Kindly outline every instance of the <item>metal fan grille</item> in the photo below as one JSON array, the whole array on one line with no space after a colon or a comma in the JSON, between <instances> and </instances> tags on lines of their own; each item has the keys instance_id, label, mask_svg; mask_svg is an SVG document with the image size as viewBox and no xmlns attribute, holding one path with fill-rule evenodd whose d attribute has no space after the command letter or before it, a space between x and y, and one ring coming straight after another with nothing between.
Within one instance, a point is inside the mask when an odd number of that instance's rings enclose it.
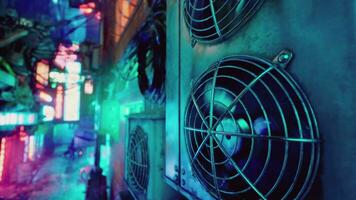
<instances>
[{"instance_id":1,"label":"metal fan grille","mask_svg":"<svg viewBox=\"0 0 356 200\"><path fill-rule=\"evenodd\" d=\"M128 179L130 187L133 192L141 194L146 193L148 184L148 173L149 167L148 152L147 135L139 125L131 133L129 138L128 153L128 161L127 159L128 167Z\"/></svg>"},{"instance_id":2,"label":"metal fan grille","mask_svg":"<svg viewBox=\"0 0 356 200\"><path fill-rule=\"evenodd\" d=\"M259 58L246 56L235 56L222 59L202 74L192 89L186 108L184 129L187 149L193 171L201 183L215 198L224 199L244 198L249 199L281 199L302 198L308 191L315 177L319 161L319 135L316 120L310 104L299 86L287 72L276 64Z\"/></svg>"},{"instance_id":3,"label":"metal fan grille","mask_svg":"<svg viewBox=\"0 0 356 200\"><path fill-rule=\"evenodd\" d=\"M217 42L224 39L230 37L233 32L241 28L244 24L258 9L262 4L264 0L228 0L224 1L204 0L185 0L184 7L184 17L186 24L188 27L190 36L195 40L199 42L205 43L210 42Z\"/></svg>"}]
</instances>

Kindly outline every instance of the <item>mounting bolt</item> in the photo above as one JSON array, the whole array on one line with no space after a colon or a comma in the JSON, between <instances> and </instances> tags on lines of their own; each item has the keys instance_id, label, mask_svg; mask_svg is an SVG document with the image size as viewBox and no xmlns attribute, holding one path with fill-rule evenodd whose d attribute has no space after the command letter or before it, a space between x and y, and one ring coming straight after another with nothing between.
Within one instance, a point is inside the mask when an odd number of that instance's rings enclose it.
<instances>
[{"instance_id":1,"label":"mounting bolt","mask_svg":"<svg viewBox=\"0 0 356 200\"><path fill-rule=\"evenodd\" d=\"M197 43L198 42L194 39L192 39L191 44L192 48L194 48Z\"/></svg>"},{"instance_id":2,"label":"mounting bolt","mask_svg":"<svg viewBox=\"0 0 356 200\"><path fill-rule=\"evenodd\" d=\"M185 181L186 180L182 179L182 182L181 182L183 186L185 185Z\"/></svg>"},{"instance_id":3,"label":"mounting bolt","mask_svg":"<svg viewBox=\"0 0 356 200\"><path fill-rule=\"evenodd\" d=\"M293 58L293 54L292 51L288 50L283 50L273 59L273 63L274 63L279 66L285 68L292 59Z\"/></svg>"},{"instance_id":4,"label":"mounting bolt","mask_svg":"<svg viewBox=\"0 0 356 200\"><path fill-rule=\"evenodd\" d=\"M174 168L175 172L179 172L179 169L177 165L175 165Z\"/></svg>"},{"instance_id":5,"label":"mounting bolt","mask_svg":"<svg viewBox=\"0 0 356 200\"><path fill-rule=\"evenodd\" d=\"M185 169L182 168L181 173L183 175L185 175Z\"/></svg>"},{"instance_id":6,"label":"mounting bolt","mask_svg":"<svg viewBox=\"0 0 356 200\"><path fill-rule=\"evenodd\" d=\"M278 58L278 62L283 63L288 62L289 61L291 56L290 53L286 52L284 52L280 54Z\"/></svg>"}]
</instances>

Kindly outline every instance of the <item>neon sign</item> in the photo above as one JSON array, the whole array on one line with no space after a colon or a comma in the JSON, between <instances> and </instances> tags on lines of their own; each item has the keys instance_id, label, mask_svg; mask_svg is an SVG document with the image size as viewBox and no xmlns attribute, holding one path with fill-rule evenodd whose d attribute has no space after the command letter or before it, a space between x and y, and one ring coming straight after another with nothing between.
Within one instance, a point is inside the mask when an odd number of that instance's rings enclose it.
<instances>
[{"instance_id":1,"label":"neon sign","mask_svg":"<svg viewBox=\"0 0 356 200\"><path fill-rule=\"evenodd\" d=\"M49 68L48 62L44 60L42 60L36 63L36 74L35 78L37 82L43 85L48 85Z\"/></svg>"},{"instance_id":2,"label":"neon sign","mask_svg":"<svg viewBox=\"0 0 356 200\"><path fill-rule=\"evenodd\" d=\"M39 98L43 101L48 103L52 102L53 99L52 96L47 93L43 91L40 91L38 95Z\"/></svg>"},{"instance_id":3,"label":"neon sign","mask_svg":"<svg viewBox=\"0 0 356 200\"><path fill-rule=\"evenodd\" d=\"M87 94L92 94L93 92L93 80L89 79L85 81L84 88L84 93Z\"/></svg>"},{"instance_id":4,"label":"neon sign","mask_svg":"<svg viewBox=\"0 0 356 200\"><path fill-rule=\"evenodd\" d=\"M75 53L77 53L79 49L79 45L75 44L70 45L72 46L66 47L65 45L61 44L59 44L57 53L56 54L54 61L54 64L61 69L64 69L68 63L76 61L78 59L78 55Z\"/></svg>"},{"instance_id":5,"label":"neon sign","mask_svg":"<svg viewBox=\"0 0 356 200\"><path fill-rule=\"evenodd\" d=\"M69 62L68 64L67 62L66 70L68 74L68 78L65 86L66 88L65 92L64 93L64 117L63 117L65 121L75 121L79 120L80 114L80 86L78 83L80 80L81 67L81 63L79 62Z\"/></svg>"},{"instance_id":6,"label":"neon sign","mask_svg":"<svg viewBox=\"0 0 356 200\"><path fill-rule=\"evenodd\" d=\"M60 84L57 88L56 95L55 113L55 117L56 119L60 119L62 118L63 104L63 88Z\"/></svg>"},{"instance_id":7,"label":"neon sign","mask_svg":"<svg viewBox=\"0 0 356 200\"><path fill-rule=\"evenodd\" d=\"M6 139L4 138L1 139L0 156L0 183L2 180L3 175L4 163L5 157L6 143Z\"/></svg>"},{"instance_id":8,"label":"neon sign","mask_svg":"<svg viewBox=\"0 0 356 200\"><path fill-rule=\"evenodd\" d=\"M52 106L44 105L42 108L42 115L46 117L42 120L45 121L52 121L54 119L55 115L55 110Z\"/></svg>"},{"instance_id":9,"label":"neon sign","mask_svg":"<svg viewBox=\"0 0 356 200\"><path fill-rule=\"evenodd\" d=\"M2 112L4 113L0 113L0 126L22 125L29 125L36 124L37 122L37 115L36 113L22 112Z\"/></svg>"}]
</instances>

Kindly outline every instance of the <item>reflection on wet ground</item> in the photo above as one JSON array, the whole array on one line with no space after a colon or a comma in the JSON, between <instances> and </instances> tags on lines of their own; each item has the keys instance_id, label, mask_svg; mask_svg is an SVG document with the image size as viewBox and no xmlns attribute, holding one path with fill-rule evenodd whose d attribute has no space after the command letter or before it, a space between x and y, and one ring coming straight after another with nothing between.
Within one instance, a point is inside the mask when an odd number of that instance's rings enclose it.
<instances>
[{"instance_id":1,"label":"reflection on wet ground","mask_svg":"<svg viewBox=\"0 0 356 200\"><path fill-rule=\"evenodd\" d=\"M0 185L0 199L9 199L50 200L80 200L84 199L85 195L86 184L85 180L81 179L81 172L87 172L93 162L93 149L91 148L85 150L82 156L77 156L73 159L64 157L63 154L67 147L63 146L57 148L52 156L30 164L32 165L30 174L28 173L29 178L26 184L18 184L14 183L12 184Z\"/></svg>"}]
</instances>

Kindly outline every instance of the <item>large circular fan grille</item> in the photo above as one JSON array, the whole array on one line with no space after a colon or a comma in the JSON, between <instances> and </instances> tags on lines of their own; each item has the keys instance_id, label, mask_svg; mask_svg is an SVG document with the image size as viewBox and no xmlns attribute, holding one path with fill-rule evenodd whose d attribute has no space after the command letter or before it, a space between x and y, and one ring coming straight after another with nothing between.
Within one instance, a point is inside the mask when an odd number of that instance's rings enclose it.
<instances>
[{"instance_id":1,"label":"large circular fan grille","mask_svg":"<svg viewBox=\"0 0 356 200\"><path fill-rule=\"evenodd\" d=\"M128 167L128 180L130 187L133 191L133 192L143 194L141 193L146 193L147 189L148 181L149 164L148 152L147 135L139 125L130 133L128 149L128 161L127 159Z\"/></svg>"},{"instance_id":2,"label":"large circular fan grille","mask_svg":"<svg viewBox=\"0 0 356 200\"><path fill-rule=\"evenodd\" d=\"M217 42L224 39L228 38L235 31L242 27L245 22L258 10L262 4L264 0L227 0L223 1L203 0L185 0L184 7L184 15L185 21L188 27L190 35L193 39L199 42Z\"/></svg>"},{"instance_id":3,"label":"large circular fan grille","mask_svg":"<svg viewBox=\"0 0 356 200\"><path fill-rule=\"evenodd\" d=\"M196 82L190 94L186 109L184 129L187 149L193 172L205 188L215 197L221 199L234 199L238 198L255 199L281 199L302 198L308 192L315 177L318 166L320 149L318 128L312 108L302 90L289 74L282 68L271 62L254 57L244 56L236 56L222 59L207 70Z\"/></svg>"}]
</instances>

